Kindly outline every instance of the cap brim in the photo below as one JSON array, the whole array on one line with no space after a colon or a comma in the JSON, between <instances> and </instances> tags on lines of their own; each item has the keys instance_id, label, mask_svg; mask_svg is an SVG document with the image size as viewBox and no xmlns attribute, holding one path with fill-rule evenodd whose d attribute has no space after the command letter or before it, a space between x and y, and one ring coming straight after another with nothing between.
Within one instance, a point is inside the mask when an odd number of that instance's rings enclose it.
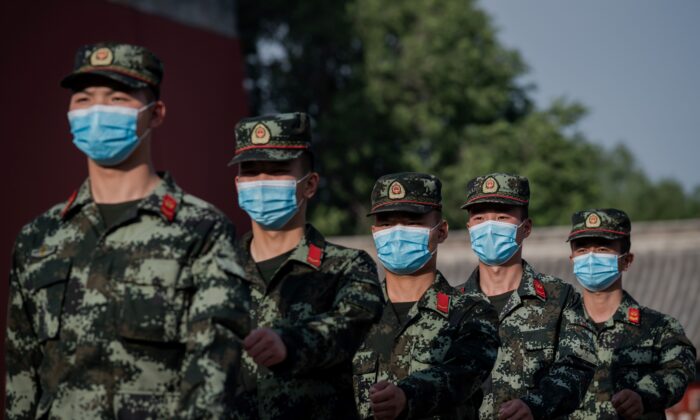
<instances>
[{"instance_id":1,"label":"cap brim","mask_svg":"<svg viewBox=\"0 0 700 420\"><path fill-rule=\"evenodd\" d=\"M462 205L460 209L467 209L474 205L483 203L500 204L512 206L519 206L523 207L528 205L528 202L524 202L519 200L514 199L510 199L506 197L485 197L476 199L468 202Z\"/></svg>"},{"instance_id":2,"label":"cap brim","mask_svg":"<svg viewBox=\"0 0 700 420\"><path fill-rule=\"evenodd\" d=\"M623 234L606 231L592 229L585 231L581 231L569 236L566 241L567 242L578 239L585 238L601 238L611 240L615 240L624 238L630 236Z\"/></svg>"},{"instance_id":3,"label":"cap brim","mask_svg":"<svg viewBox=\"0 0 700 420\"><path fill-rule=\"evenodd\" d=\"M308 149L293 149L287 150L270 148L264 149L253 149L245 151L237 155L229 162L228 167L242 162L253 161L282 161L295 159L301 156Z\"/></svg>"},{"instance_id":4,"label":"cap brim","mask_svg":"<svg viewBox=\"0 0 700 420\"><path fill-rule=\"evenodd\" d=\"M142 89L148 87L157 88L143 81L114 72L94 70L95 71L85 71L72 73L64 78L60 84L62 88L73 89L89 86L94 84L98 85L101 82L115 82L129 89Z\"/></svg>"},{"instance_id":5,"label":"cap brim","mask_svg":"<svg viewBox=\"0 0 700 420\"><path fill-rule=\"evenodd\" d=\"M395 212L402 212L420 214L426 214L433 210L438 210L438 208L433 206L407 203L392 203L380 207L367 213L367 217L380 213Z\"/></svg>"}]
</instances>

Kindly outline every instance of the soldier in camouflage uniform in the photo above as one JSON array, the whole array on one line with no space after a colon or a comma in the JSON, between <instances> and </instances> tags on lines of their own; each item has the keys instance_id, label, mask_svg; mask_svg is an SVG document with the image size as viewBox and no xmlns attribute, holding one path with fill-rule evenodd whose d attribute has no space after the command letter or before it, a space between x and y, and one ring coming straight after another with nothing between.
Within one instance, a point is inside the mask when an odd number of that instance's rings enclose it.
<instances>
[{"instance_id":1,"label":"soldier in camouflage uniform","mask_svg":"<svg viewBox=\"0 0 700 420\"><path fill-rule=\"evenodd\" d=\"M252 324L254 329L244 342L245 351L241 392L234 399L233 406L243 418L357 418L352 385L352 357L372 325L380 316L383 302L374 262L366 252L330 244L316 229L305 221L307 203L317 192L319 176L313 169L313 156L310 149L310 120L304 112L243 119L236 127L236 150L232 163L240 168L236 181L239 205L251 217L252 231L238 241L237 248L246 276L252 283ZM242 407L247 401L248 412Z\"/></svg>"},{"instance_id":2,"label":"soldier in camouflage uniform","mask_svg":"<svg viewBox=\"0 0 700 420\"><path fill-rule=\"evenodd\" d=\"M577 408L583 397L594 372L595 361L593 335L579 324L583 314L573 309L580 298L573 287L554 277L536 272L532 266L522 259L522 244L532 230L532 223L528 216L530 192L527 178L515 175L494 173L474 178L468 183L466 203L461 207L469 212L468 226L472 248L479 258L479 265L464 286L466 292L484 294L495 307L499 315L501 346L494 369L483 387L484 401L480 409L481 417L486 419L551 418L569 414Z\"/></svg>"},{"instance_id":3,"label":"soldier in camouflage uniform","mask_svg":"<svg viewBox=\"0 0 700 420\"><path fill-rule=\"evenodd\" d=\"M88 155L89 177L67 201L54 206L22 229L14 248L10 281L10 299L6 344L6 418L13 419L49 418L53 419L170 418L220 417L223 413L226 384L235 380L240 365L241 341L248 329L249 292L233 252L233 226L219 210L180 189L168 174L155 174L150 161L150 129L159 126L164 117L164 104L157 99L162 70L159 60L143 47L123 44L96 44L79 49L74 72L61 83L72 91L69 116L76 144Z\"/></svg>"},{"instance_id":4,"label":"soldier in camouflage uniform","mask_svg":"<svg viewBox=\"0 0 700 420\"><path fill-rule=\"evenodd\" d=\"M354 358L354 381L357 404L362 418L392 419L398 417L413 419L424 418L457 419L477 418L481 397L480 386L494 365L499 345L496 310L482 297L476 294L464 294L453 288L436 268L437 248L448 236L448 226L441 213L441 181L435 176L417 173L399 173L380 177L373 188L370 214L376 217L372 229L379 258L387 271L384 283L384 295L387 301L381 321L374 326Z\"/></svg>"},{"instance_id":5,"label":"soldier in camouflage uniform","mask_svg":"<svg viewBox=\"0 0 700 420\"><path fill-rule=\"evenodd\" d=\"M571 245L571 257L577 279L583 287L583 310L585 314L585 325L597 336L596 349L599 364L582 406L570 417L576 419L607 419L628 418L665 419L664 411L680 400L686 388L695 376L695 349L686 337L678 320L640 305L622 287L622 272L627 270L634 259L631 249L631 224L626 212L614 209L594 209L576 212L572 217L572 229L568 239Z\"/></svg>"}]
</instances>

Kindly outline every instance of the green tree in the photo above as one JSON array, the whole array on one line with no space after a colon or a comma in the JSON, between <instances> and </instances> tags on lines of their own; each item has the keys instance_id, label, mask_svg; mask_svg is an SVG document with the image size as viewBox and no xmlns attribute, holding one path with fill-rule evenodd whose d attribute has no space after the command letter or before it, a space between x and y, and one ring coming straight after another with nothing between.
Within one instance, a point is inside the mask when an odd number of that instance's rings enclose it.
<instances>
[{"instance_id":1,"label":"green tree","mask_svg":"<svg viewBox=\"0 0 700 420\"><path fill-rule=\"evenodd\" d=\"M587 110L576 102L559 99L543 110L534 107L528 93L533 88L520 82L528 69L518 53L501 45L489 16L479 9L474 1L454 0L406 0L400 3L377 0L309 0L293 5L275 0L260 2L244 1L239 3L240 32L249 76L248 84L253 112L305 110L315 118L315 144L324 181L311 220L328 234L366 233L369 222L365 216L373 183L382 174L400 171L426 171L440 176L444 185L445 214L453 227L463 227L465 218L461 209L467 181L476 175L496 171L519 173L530 177L532 191L531 214L538 225L567 224L572 212L584 207L615 206L629 210L633 219L697 217L700 200L686 195L676 181L651 182L637 164L629 150L621 146L609 151L590 143L576 126Z\"/></svg>"}]
</instances>

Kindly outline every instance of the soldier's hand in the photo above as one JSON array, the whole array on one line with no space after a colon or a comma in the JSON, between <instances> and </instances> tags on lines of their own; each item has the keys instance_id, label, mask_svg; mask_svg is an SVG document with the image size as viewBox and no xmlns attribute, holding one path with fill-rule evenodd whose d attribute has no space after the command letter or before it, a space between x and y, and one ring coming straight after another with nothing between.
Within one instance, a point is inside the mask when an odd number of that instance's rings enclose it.
<instances>
[{"instance_id":1,"label":"soldier's hand","mask_svg":"<svg viewBox=\"0 0 700 420\"><path fill-rule=\"evenodd\" d=\"M243 344L244 349L253 359L259 365L269 367L282 362L287 358L287 350L285 345L281 338L276 332L269 328L260 328L254 330L244 339Z\"/></svg>"},{"instance_id":2,"label":"soldier's hand","mask_svg":"<svg viewBox=\"0 0 700 420\"><path fill-rule=\"evenodd\" d=\"M506 402L501 405L499 411L499 420L533 420L533 416L531 411L529 407L522 400L518 399L514 399Z\"/></svg>"},{"instance_id":3,"label":"soldier's hand","mask_svg":"<svg viewBox=\"0 0 700 420\"><path fill-rule=\"evenodd\" d=\"M644 409L642 400L640 395L633 391L628 389L625 389L613 395L611 401L615 409L620 416L626 419L637 418L643 414Z\"/></svg>"},{"instance_id":4,"label":"soldier's hand","mask_svg":"<svg viewBox=\"0 0 700 420\"><path fill-rule=\"evenodd\" d=\"M387 381L383 380L373 385L370 389L370 398L372 411L375 419L383 420L386 419L394 419L398 417L406 407L406 397L404 391L399 387Z\"/></svg>"}]
</instances>

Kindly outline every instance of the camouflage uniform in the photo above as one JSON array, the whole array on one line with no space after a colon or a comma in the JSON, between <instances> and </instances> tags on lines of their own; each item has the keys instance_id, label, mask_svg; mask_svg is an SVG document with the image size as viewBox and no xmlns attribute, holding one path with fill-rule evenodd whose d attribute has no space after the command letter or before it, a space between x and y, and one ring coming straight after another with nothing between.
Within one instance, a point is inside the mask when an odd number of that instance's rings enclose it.
<instances>
[{"instance_id":1,"label":"camouflage uniform","mask_svg":"<svg viewBox=\"0 0 700 420\"><path fill-rule=\"evenodd\" d=\"M535 418L552 418L572 413L582 400L594 372L595 362L593 336L590 330L581 326L583 313L575 308L581 299L572 286L557 278L536 272L527 262L523 261L523 272L519 287L514 292L499 315L499 331L501 343L496 363L489 379L484 386L484 401L480 410L481 418L497 418L499 407L507 401L519 398L527 404ZM463 209L479 203L490 203L514 206L526 206L529 201L529 185L527 179L519 176L496 173L475 178L469 182L466 202ZM482 294L479 282L479 271L477 267L464 286L465 292Z\"/></svg>"},{"instance_id":2,"label":"camouflage uniform","mask_svg":"<svg viewBox=\"0 0 700 420\"><path fill-rule=\"evenodd\" d=\"M434 283L410 310L406 321L402 323L392 311L384 283L384 296L387 302L381 321L375 325L354 358L354 383L358 408L362 418L372 418L369 395L370 387L381 380L387 380L401 388L407 397L407 407L403 418L478 418L478 408L481 402L480 386L493 367L499 346L496 311L484 298L475 294L463 294L451 286L438 271ZM424 214L441 206L440 180L429 174L401 173L380 177L373 190L371 214L401 211ZM379 350L377 341L393 341L390 353L386 354Z\"/></svg>"},{"instance_id":3,"label":"camouflage uniform","mask_svg":"<svg viewBox=\"0 0 700 420\"><path fill-rule=\"evenodd\" d=\"M381 321L372 328L369 335L354 357L354 383L358 408L362 418L372 418L369 397L369 387L382 380L387 380L399 386L406 393L407 403L406 418L478 418L478 408L481 402L479 389L483 380L487 377L495 361L499 343L496 312L484 298L475 294L463 294L449 284L442 274L438 272L434 283L410 311L407 322L400 324L390 308L385 308ZM395 344L389 358L384 357L370 344L381 335L393 336ZM448 308L440 305L441 301L448 302Z\"/></svg>"},{"instance_id":4,"label":"camouflage uniform","mask_svg":"<svg viewBox=\"0 0 700 420\"><path fill-rule=\"evenodd\" d=\"M157 418L172 418L176 413L178 398L182 398L182 415L196 417L208 412L217 416L221 414L225 380L235 376L240 355L240 343L237 338L245 335L247 328L248 292L241 278L243 270L233 261L233 227L222 214L206 203L183 192L166 173L155 191L139 203L137 211L125 215L117 226L107 229L91 196L89 182L85 182L69 201L55 206L22 229L14 248L6 346L7 385L6 416L13 419L47 417L73 419L139 416Z\"/></svg>"},{"instance_id":5,"label":"camouflage uniform","mask_svg":"<svg viewBox=\"0 0 700 420\"><path fill-rule=\"evenodd\" d=\"M641 396L644 407L644 419L665 419L664 411L680 400L688 385L695 378L695 349L686 337L682 327L674 318L640 305L624 290L623 298L616 312L599 328L586 313L585 324L597 337L596 346L598 366L582 405L570 418L575 419L617 419L618 415L611 402L612 396L624 389L630 389ZM572 229L568 240L590 237L604 238L613 240L630 236L631 227L629 217L622 211L614 209L597 209L577 212L572 217ZM586 311L581 303L581 311Z\"/></svg>"},{"instance_id":6,"label":"camouflage uniform","mask_svg":"<svg viewBox=\"0 0 700 420\"><path fill-rule=\"evenodd\" d=\"M202 417L222 415L226 381L235 380L240 362L240 338L248 332L249 292L233 254L233 226L220 212L208 204L182 191L166 173L157 187L113 225L108 227L91 195L89 179L66 202L55 206L23 228L15 243L10 278L10 299L6 343L6 416L11 419L50 418L81 419ZM131 88L150 86L156 89L162 72L157 58L140 46L100 44L80 49L74 74L65 79L62 85L74 89L93 85L98 78ZM152 84L140 84L153 76ZM92 64L92 71L84 63Z\"/></svg>"},{"instance_id":7,"label":"camouflage uniform","mask_svg":"<svg viewBox=\"0 0 700 420\"><path fill-rule=\"evenodd\" d=\"M307 224L303 238L288 258L278 269L269 283L264 281L250 253L251 233L243 236L237 243L237 251L247 278L251 281L252 310L251 315L253 328L269 327L279 334L288 350L286 360L268 369L257 364L245 353L242 393L235 398L232 404L242 418L306 418L311 416L323 419L356 418L352 384L352 357L372 325L380 316L383 302L374 262L366 252L330 244L315 228ZM231 164L253 160L291 160L310 150L310 130L308 117L303 112L247 119L237 125L236 152Z\"/></svg>"}]
</instances>

